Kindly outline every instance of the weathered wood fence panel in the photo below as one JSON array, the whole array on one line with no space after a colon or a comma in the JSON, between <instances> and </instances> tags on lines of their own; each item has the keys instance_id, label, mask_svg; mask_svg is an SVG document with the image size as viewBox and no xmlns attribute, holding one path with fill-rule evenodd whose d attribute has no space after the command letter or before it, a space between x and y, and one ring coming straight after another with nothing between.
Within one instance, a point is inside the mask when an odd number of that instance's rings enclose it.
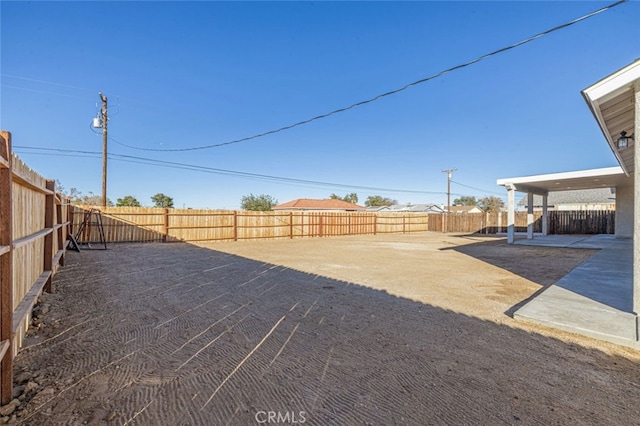
<instances>
[{"instance_id":1,"label":"weathered wood fence panel","mask_svg":"<svg viewBox=\"0 0 640 426\"><path fill-rule=\"evenodd\" d=\"M549 216L549 233L554 234L613 234L615 231L615 211L605 210L582 210L580 211L554 211Z\"/></svg>"},{"instance_id":2,"label":"weathered wood fence panel","mask_svg":"<svg viewBox=\"0 0 640 426\"><path fill-rule=\"evenodd\" d=\"M429 213L392 213L382 212L376 214L377 219L376 223L375 232L380 234L387 233L399 233L422 232L429 230Z\"/></svg>"},{"instance_id":3,"label":"weathered wood fence panel","mask_svg":"<svg viewBox=\"0 0 640 426\"><path fill-rule=\"evenodd\" d=\"M146 242L159 241L163 242L180 241L193 242L255 240L260 239L322 237L332 236L422 232L426 231L491 234L507 232L507 213L470 213L464 214L361 212L266 212L118 207L101 208L107 242ZM613 233L615 212L611 211L549 211L549 233ZM527 212L515 212L515 232L527 232ZM74 226L79 226L88 206L76 206L73 216ZM534 212L534 232L542 232L542 212ZM90 228L88 234L82 236L84 242L98 242L99 234Z\"/></svg>"},{"instance_id":4,"label":"weathered wood fence panel","mask_svg":"<svg viewBox=\"0 0 640 426\"><path fill-rule=\"evenodd\" d=\"M22 341L30 322L32 309L42 291L51 291L51 279L58 269L63 264L69 224L68 215L68 202L64 202L55 190L55 182L44 178L24 164L11 150L11 133L0 131L0 356L2 360L0 368L0 398L3 405L11 400L13 383L12 372L13 359L21 345Z\"/></svg>"},{"instance_id":5,"label":"weathered wood fence panel","mask_svg":"<svg viewBox=\"0 0 640 426\"><path fill-rule=\"evenodd\" d=\"M107 242L128 242L179 241L200 242L211 241L314 237L363 234L376 234L376 213L326 212L263 212L216 210L168 209L151 208L75 206L73 210L73 221L74 229L78 229L84 218L85 212L92 208L100 209ZM427 230L425 215L405 218L404 232L413 232ZM99 242L99 234L95 228L88 227L80 238L82 242Z\"/></svg>"}]
</instances>

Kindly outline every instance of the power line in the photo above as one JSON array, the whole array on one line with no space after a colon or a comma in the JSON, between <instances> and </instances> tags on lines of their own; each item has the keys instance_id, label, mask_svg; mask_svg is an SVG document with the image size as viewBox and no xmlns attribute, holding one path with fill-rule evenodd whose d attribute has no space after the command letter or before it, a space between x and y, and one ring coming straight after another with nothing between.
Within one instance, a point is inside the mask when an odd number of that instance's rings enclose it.
<instances>
[{"instance_id":1,"label":"power line","mask_svg":"<svg viewBox=\"0 0 640 426\"><path fill-rule=\"evenodd\" d=\"M145 151L170 152L179 152L209 149L244 142L289 130L319 120L377 101L384 98L404 91L410 88L435 79L447 74L467 67L494 56L508 51L531 42L537 39L570 26L606 11L629 1L627 0L621 0L614 3L582 16L566 23L559 25L518 42L483 55L469 61L446 69L432 75L407 84L398 88L329 112L304 120L272 130L246 137L225 142L214 144L195 147L167 149L149 148L145 148L128 145L118 142L120 144L128 148Z\"/></svg>"},{"instance_id":2,"label":"power line","mask_svg":"<svg viewBox=\"0 0 640 426\"><path fill-rule=\"evenodd\" d=\"M497 195L504 196L504 194L494 191L489 191L485 189L482 189L463 184L452 180L450 182L460 186L486 193Z\"/></svg>"},{"instance_id":3,"label":"power line","mask_svg":"<svg viewBox=\"0 0 640 426\"><path fill-rule=\"evenodd\" d=\"M86 97L83 97L74 95L59 93L43 90L13 86L2 84L0 85L4 88L16 89L21 90L37 93L45 94L50 95L59 96L76 99L86 99Z\"/></svg>"},{"instance_id":4,"label":"power line","mask_svg":"<svg viewBox=\"0 0 640 426\"><path fill-rule=\"evenodd\" d=\"M0 73L0 76L15 79L33 82L42 83L62 87L80 90L90 91L94 92L96 90L83 87L75 86L59 83L38 79L33 78L14 75L12 74Z\"/></svg>"},{"instance_id":5,"label":"power line","mask_svg":"<svg viewBox=\"0 0 640 426\"><path fill-rule=\"evenodd\" d=\"M358 190L373 191L387 193L397 193L431 195L445 195L445 192L424 191L401 189L386 188L318 181L259 174L196 165L120 154L108 153L109 159L179 169L232 176L256 180L290 184L299 185L308 185L342 189L349 190ZM13 146L17 150L23 149L41 151L52 152L59 153L59 155L83 154L79 157L85 158L89 156L94 156L101 155L100 152L37 147L21 146Z\"/></svg>"}]
</instances>

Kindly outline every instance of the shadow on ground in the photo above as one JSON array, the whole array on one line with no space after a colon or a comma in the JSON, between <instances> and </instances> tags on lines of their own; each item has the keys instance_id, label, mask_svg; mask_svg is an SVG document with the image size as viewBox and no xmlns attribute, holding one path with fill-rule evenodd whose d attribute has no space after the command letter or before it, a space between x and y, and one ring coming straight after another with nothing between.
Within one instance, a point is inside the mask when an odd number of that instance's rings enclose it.
<instances>
[{"instance_id":1,"label":"shadow on ground","mask_svg":"<svg viewBox=\"0 0 640 426\"><path fill-rule=\"evenodd\" d=\"M123 424L164 425L257 424L267 416L310 425L393 424L630 424L637 421L636 404L640 395L638 365L630 360L390 295L385 292L216 251L179 243L113 245L108 251L68 253L66 265L55 277L56 294L46 295L40 307L48 311L41 331L30 335L16 359L16 379L38 384L18 418L25 424ZM468 255L482 259L482 244L455 248Z\"/></svg>"},{"instance_id":2,"label":"shadow on ground","mask_svg":"<svg viewBox=\"0 0 640 426\"><path fill-rule=\"evenodd\" d=\"M508 309L505 314L512 317L515 312L530 301L534 299L544 291L589 258L600 251L596 249L526 246L518 246L508 245L505 239L498 237L494 240L487 240L486 236L460 235L460 239L478 241L474 243L445 248L442 250L453 250L511 272L541 286L537 291Z\"/></svg>"}]
</instances>

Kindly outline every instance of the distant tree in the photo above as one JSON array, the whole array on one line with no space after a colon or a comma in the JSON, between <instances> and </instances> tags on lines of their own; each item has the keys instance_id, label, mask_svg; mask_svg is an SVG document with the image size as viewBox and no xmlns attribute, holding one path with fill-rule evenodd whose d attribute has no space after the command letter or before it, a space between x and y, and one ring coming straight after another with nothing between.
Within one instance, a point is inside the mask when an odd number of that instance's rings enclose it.
<instances>
[{"instance_id":1,"label":"distant tree","mask_svg":"<svg viewBox=\"0 0 640 426\"><path fill-rule=\"evenodd\" d=\"M453 203L454 206L475 206L478 204L478 200L476 200L475 196L461 196L461 197L454 200Z\"/></svg>"},{"instance_id":2,"label":"distant tree","mask_svg":"<svg viewBox=\"0 0 640 426\"><path fill-rule=\"evenodd\" d=\"M73 187L69 189L68 195L67 193L63 193L64 195L69 197L70 199L73 204L75 199L76 201L79 197L81 193L80 192L77 188Z\"/></svg>"},{"instance_id":3,"label":"distant tree","mask_svg":"<svg viewBox=\"0 0 640 426\"><path fill-rule=\"evenodd\" d=\"M161 193L158 193L151 197L151 201L154 203L154 207L165 208L172 208L174 207L173 200L172 198L166 195Z\"/></svg>"},{"instance_id":4,"label":"distant tree","mask_svg":"<svg viewBox=\"0 0 640 426\"><path fill-rule=\"evenodd\" d=\"M102 197L93 193L91 191L86 194L84 194L76 188L72 187L69 191L66 191L62 185L58 185L59 183L58 181L56 185L56 190L61 193L65 197L69 197L71 204L77 205L96 206L102 206ZM115 204L107 197L106 204L107 206L111 207Z\"/></svg>"},{"instance_id":5,"label":"distant tree","mask_svg":"<svg viewBox=\"0 0 640 426\"><path fill-rule=\"evenodd\" d=\"M56 191L56 192L60 194L64 197L68 197L70 198L72 202L78 198L80 194L80 192L74 187L69 190L67 190L60 180L56 179L56 185L55 183Z\"/></svg>"},{"instance_id":6,"label":"distant tree","mask_svg":"<svg viewBox=\"0 0 640 426\"><path fill-rule=\"evenodd\" d=\"M251 194L242 197L241 202L241 209L249 211L271 211L273 206L277 205L278 201L271 196L265 194L257 195Z\"/></svg>"},{"instance_id":7,"label":"distant tree","mask_svg":"<svg viewBox=\"0 0 640 426\"><path fill-rule=\"evenodd\" d=\"M493 213L498 212L504 209L504 204L503 200L495 196L488 196L479 200L477 205L481 209L486 212Z\"/></svg>"},{"instance_id":8,"label":"distant tree","mask_svg":"<svg viewBox=\"0 0 640 426\"><path fill-rule=\"evenodd\" d=\"M102 196L96 195L91 191L87 195L82 195L79 191L73 200L71 200L72 204L92 206L102 206ZM114 205L112 201L107 198L106 203L107 206L111 207Z\"/></svg>"},{"instance_id":9,"label":"distant tree","mask_svg":"<svg viewBox=\"0 0 640 426\"><path fill-rule=\"evenodd\" d=\"M357 204L358 200L358 196L356 193L352 193L348 194L343 197L340 197L334 193L330 195L330 199L337 199L345 201L350 203Z\"/></svg>"},{"instance_id":10,"label":"distant tree","mask_svg":"<svg viewBox=\"0 0 640 426\"><path fill-rule=\"evenodd\" d=\"M124 207L122 206L131 207L141 207L141 205L139 201L134 197L130 195L127 195L126 197L120 198L117 199L116 204L117 207Z\"/></svg>"},{"instance_id":11,"label":"distant tree","mask_svg":"<svg viewBox=\"0 0 640 426\"><path fill-rule=\"evenodd\" d=\"M61 182L60 180L56 179L55 184L55 186L56 192L61 194L65 197L68 196L68 195L64 186Z\"/></svg>"},{"instance_id":12,"label":"distant tree","mask_svg":"<svg viewBox=\"0 0 640 426\"><path fill-rule=\"evenodd\" d=\"M389 206L397 204L397 201L395 200L377 195L373 196L369 196L365 202L365 206L368 207L374 207Z\"/></svg>"}]
</instances>

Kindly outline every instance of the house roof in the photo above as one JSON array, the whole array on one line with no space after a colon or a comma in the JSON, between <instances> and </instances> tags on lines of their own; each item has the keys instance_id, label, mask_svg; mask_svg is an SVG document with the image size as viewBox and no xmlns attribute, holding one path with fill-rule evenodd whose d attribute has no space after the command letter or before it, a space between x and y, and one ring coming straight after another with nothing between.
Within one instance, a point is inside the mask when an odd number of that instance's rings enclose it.
<instances>
[{"instance_id":1,"label":"house roof","mask_svg":"<svg viewBox=\"0 0 640 426\"><path fill-rule=\"evenodd\" d=\"M609 145L625 173L629 175L634 174L634 166L633 149L618 150L617 145L617 140L623 130L630 135L634 133L635 125L635 95L640 79L640 58L632 63L583 90L582 94L595 117Z\"/></svg>"},{"instance_id":2,"label":"house roof","mask_svg":"<svg viewBox=\"0 0 640 426\"><path fill-rule=\"evenodd\" d=\"M338 199L296 199L273 207L272 210L341 210L358 211L365 210L364 207Z\"/></svg>"},{"instance_id":3,"label":"house roof","mask_svg":"<svg viewBox=\"0 0 640 426\"><path fill-rule=\"evenodd\" d=\"M615 195L610 188L598 188L596 189L592 189L568 191L551 192L548 197L547 206L557 206L563 204L610 204L615 203ZM542 206L542 197L538 195L534 195L533 206ZM521 206L528 206L528 197L524 195L518 203Z\"/></svg>"},{"instance_id":4,"label":"house roof","mask_svg":"<svg viewBox=\"0 0 640 426\"><path fill-rule=\"evenodd\" d=\"M379 211L402 212L435 212L440 213L444 211L442 208L434 204L394 204L396 205L387 206L373 207L367 208L367 211Z\"/></svg>"},{"instance_id":5,"label":"house roof","mask_svg":"<svg viewBox=\"0 0 640 426\"><path fill-rule=\"evenodd\" d=\"M475 209L481 211L481 209L474 205L470 206L450 206L449 209L450 212L459 213L469 212Z\"/></svg>"}]
</instances>

